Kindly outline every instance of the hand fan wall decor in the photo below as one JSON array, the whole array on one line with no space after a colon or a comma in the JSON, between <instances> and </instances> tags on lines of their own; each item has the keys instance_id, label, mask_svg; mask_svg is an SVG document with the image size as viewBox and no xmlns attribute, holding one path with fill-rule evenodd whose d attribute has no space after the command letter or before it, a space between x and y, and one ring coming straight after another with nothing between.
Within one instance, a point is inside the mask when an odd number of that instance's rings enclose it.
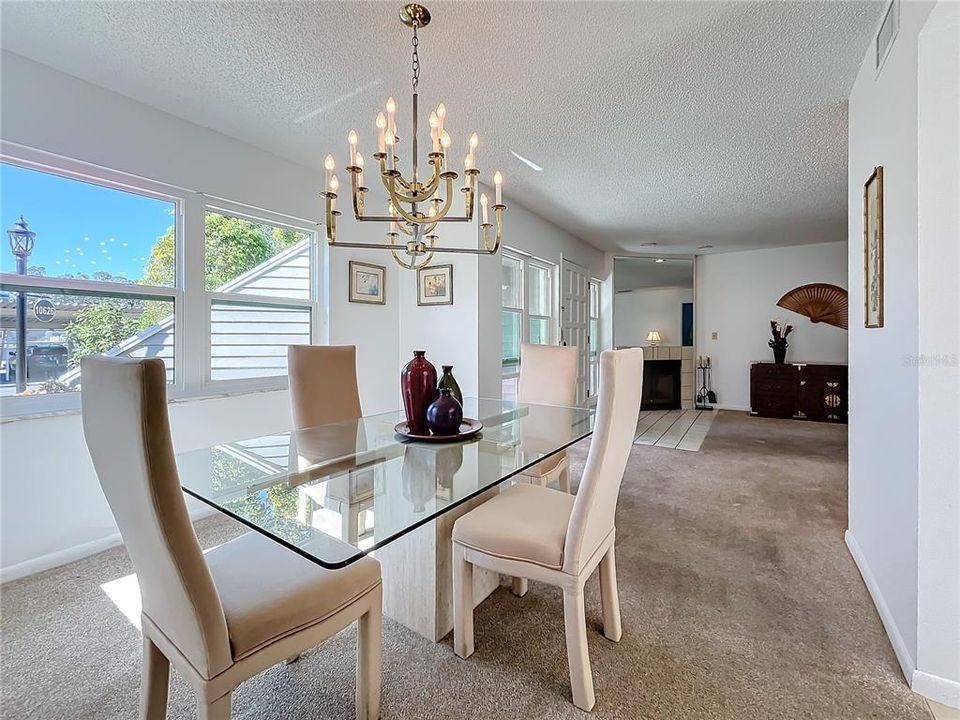
<instances>
[{"instance_id":1,"label":"hand fan wall decor","mask_svg":"<svg viewBox=\"0 0 960 720\"><path fill-rule=\"evenodd\" d=\"M844 329L848 328L848 291L835 285L823 283L814 283L797 287L783 295L776 304L779 306L810 318L811 322L816 323L822 322Z\"/></svg>"}]
</instances>

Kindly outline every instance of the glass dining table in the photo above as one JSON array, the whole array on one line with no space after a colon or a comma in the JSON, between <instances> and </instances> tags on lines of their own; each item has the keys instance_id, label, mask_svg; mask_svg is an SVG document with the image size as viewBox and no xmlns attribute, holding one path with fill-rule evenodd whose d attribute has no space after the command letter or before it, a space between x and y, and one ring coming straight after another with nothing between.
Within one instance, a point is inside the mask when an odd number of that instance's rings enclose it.
<instances>
[{"instance_id":1,"label":"glass dining table","mask_svg":"<svg viewBox=\"0 0 960 720\"><path fill-rule=\"evenodd\" d=\"M594 420L593 409L527 404L504 400L465 398L464 416L481 420L484 429L476 436L450 444L408 440L395 433L395 426L405 418L399 410L341 422L217 445L179 454L177 461L182 487L190 495L325 568L339 569L372 552L381 562L384 576L385 613L391 615L391 589L404 593L404 563L418 568L420 584L434 584L434 592L427 592L435 602L446 583L449 538L454 519L499 491L498 486L536 463L561 451L591 434ZM394 618L437 641L446 632L445 608L436 609L431 620L396 617L410 612L397 608ZM408 606L412 598L397 596L394 606ZM407 595L423 593L424 588L406 588Z\"/></svg>"}]
</instances>

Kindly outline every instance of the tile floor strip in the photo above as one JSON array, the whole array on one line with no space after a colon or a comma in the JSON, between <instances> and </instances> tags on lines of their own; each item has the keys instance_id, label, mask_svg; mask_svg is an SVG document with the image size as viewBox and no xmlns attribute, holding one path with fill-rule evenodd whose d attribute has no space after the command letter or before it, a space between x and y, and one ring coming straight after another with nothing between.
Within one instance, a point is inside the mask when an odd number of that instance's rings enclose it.
<instances>
[{"instance_id":1,"label":"tile floor strip","mask_svg":"<svg viewBox=\"0 0 960 720\"><path fill-rule=\"evenodd\" d=\"M675 449L699 416L700 411L694 410L686 410L676 421L655 443L655 446L671 448Z\"/></svg>"},{"instance_id":2,"label":"tile floor strip","mask_svg":"<svg viewBox=\"0 0 960 720\"><path fill-rule=\"evenodd\" d=\"M698 417L679 443L676 449L692 451L698 451L707 435L710 427L717 415L717 411L702 411Z\"/></svg>"}]
</instances>

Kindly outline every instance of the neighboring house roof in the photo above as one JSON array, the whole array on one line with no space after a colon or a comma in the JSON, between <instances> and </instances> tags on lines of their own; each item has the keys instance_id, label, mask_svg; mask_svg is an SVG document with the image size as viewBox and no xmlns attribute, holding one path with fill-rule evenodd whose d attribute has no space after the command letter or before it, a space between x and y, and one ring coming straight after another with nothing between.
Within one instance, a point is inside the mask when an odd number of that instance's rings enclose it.
<instances>
[{"instance_id":1,"label":"neighboring house roof","mask_svg":"<svg viewBox=\"0 0 960 720\"><path fill-rule=\"evenodd\" d=\"M221 293L239 292L258 286L262 281L274 278L284 278L297 261L301 262L309 247L309 240L304 240L288 248L215 290ZM138 350L151 346L150 340L172 330L175 316L169 315L154 325L125 340L102 354L109 356L127 356L135 354ZM57 381L72 386L80 380L80 368L76 367L60 376ZM263 295L271 295L270 291L263 291Z\"/></svg>"}]
</instances>

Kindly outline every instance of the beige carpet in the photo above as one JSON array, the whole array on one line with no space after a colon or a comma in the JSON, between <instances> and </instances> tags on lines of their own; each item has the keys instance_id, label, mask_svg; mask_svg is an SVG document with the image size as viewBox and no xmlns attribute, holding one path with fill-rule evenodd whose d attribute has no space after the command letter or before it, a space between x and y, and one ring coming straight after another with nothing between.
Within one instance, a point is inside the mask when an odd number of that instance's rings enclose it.
<instances>
[{"instance_id":1,"label":"beige carpet","mask_svg":"<svg viewBox=\"0 0 960 720\"><path fill-rule=\"evenodd\" d=\"M596 718L715 718L719 719L786 718L930 718L923 702L907 688L861 580L842 542L846 513L846 428L810 423L754 419L738 413L720 413L699 453L635 445L618 508L618 559L624 635L619 645L606 641L598 631L600 616L596 579L588 587L589 640L597 693ZM2 587L2 718L130 720L136 716L140 661L140 636L99 587L132 571L120 548ZM383 718L584 718L570 703L559 591L533 583L522 600L501 588L476 613L476 653L468 662L454 658L449 641L433 645L390 621L385 622ZM353 718L354 632L348 629L292 666L277 666L244 686L235 698L234 719ZM226 540L242 529L222 518L199 522L197 530L206 546ZM175 675L169 718L195 718L193 694ZM583 461L585 446L573 450L575 478Z\"/></svg>"}]
</instances>

